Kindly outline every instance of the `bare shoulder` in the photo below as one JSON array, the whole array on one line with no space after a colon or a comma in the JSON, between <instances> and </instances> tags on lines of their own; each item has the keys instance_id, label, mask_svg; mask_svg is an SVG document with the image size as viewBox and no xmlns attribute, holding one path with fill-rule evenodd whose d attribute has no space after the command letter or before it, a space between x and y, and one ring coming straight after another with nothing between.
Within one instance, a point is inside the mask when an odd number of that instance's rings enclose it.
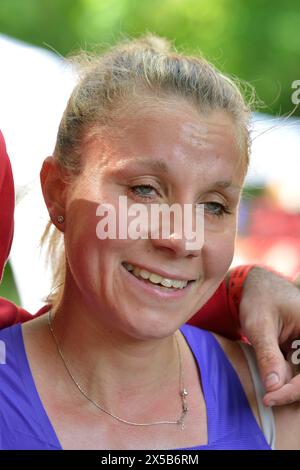
<instances>
[{"instance_id":1,"label":"bare shoulder","mask_svg":"<svg viewBox=\"0 0 300 470\"><path fill-rule=\"evenodd\" d=\"M41 317L35 318L23 324L22 325L22 332L26 354L27 356L31 371L34 377L44 377L45 383L49 383L49 377L56 375L50 375L56 373L57 368L56 351L53 343L49 334L47 320L47 315L42 315Z\"/></svg>"},{"instance_id":2,"label":"bare shoulder","mask_svg":"<svg viewBox=\"0 0 300 470\"><path fill-rule=\"evenodd\" d=\"M22 330L26 351L29 356L32 356L34 363L37 358L44 354L48 355L50 349L54 349L49 339L49 335L47 327L47 315L42 315L42 316L35 318L22 324Z\"/></svg>"}]
</instances>

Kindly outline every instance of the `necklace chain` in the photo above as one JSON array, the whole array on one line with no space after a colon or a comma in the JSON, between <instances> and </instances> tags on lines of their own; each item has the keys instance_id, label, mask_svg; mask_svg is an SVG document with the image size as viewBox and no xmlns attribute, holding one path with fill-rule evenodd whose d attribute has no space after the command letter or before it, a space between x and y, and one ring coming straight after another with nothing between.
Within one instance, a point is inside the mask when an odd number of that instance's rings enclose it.
<instances>
[{"instance_id":1,"label":"necklace chain","mask_svg":"<svg viewBox=\"0 0 300 470\"><path fill-rule=\"evenodd\" d=\"M70 377L78 389L85 398L96 407L104 413L121 422L133 426L148 426L168 424L172 424L181 425L181 428L184 429L184 420L188 411L187 398L188 393L184 386L182 359L181 352L178 340L175 333L175 337L177 348L179 363L179 378L180 394L182 406L182 411L180 416L177 420L173 421L161 421L146 423L139 423L128 421L117 416L105 409L100 405L88 396L84 389L81 386L74 377L67 365L66 361L60 347L56 336L53 329L51 314L51 310L49 310L48 317L48 326L54 341L56 345L57 350L67 372Z\"/></svg>"}]
</instances>

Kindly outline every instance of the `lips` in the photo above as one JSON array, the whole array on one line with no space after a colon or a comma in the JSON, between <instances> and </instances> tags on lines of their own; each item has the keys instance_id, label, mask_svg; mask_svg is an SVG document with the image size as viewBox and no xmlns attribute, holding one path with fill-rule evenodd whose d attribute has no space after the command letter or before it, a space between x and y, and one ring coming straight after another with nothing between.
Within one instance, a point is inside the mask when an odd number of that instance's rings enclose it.
<instances>
[{"instance_id":1,"label":"lips","mask_svg":"<svg viewBox=\"0 0 300 470\"><path fill-rule=\"evenodd\" d=\"M128 271L137 278L142 279L156 285L171 289L182 289L186 287L190 280L175 279L167 278L162 276L157 273L149 271L143 268L124 262L123 265L126 269Z\"/></svg>"}]
</instances>

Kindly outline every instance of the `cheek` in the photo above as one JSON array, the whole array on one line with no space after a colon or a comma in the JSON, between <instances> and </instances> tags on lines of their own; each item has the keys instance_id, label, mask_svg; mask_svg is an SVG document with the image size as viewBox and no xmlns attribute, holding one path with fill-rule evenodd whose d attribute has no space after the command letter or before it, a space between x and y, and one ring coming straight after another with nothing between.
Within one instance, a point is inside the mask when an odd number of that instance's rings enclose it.
<instances>
[{"instance_id":1,"label":"cheek","mask_svg":"<svg viewBox=\"0 0 300 470\"><path fill-rule=\"evenodd\" d=\"M98 257L97 254L99 242L96 235L96 225L97 221L96 214L97 204L83 199L76 199L69 205L67 214L65 230L65 247L67 260L72 277L79 283L87 279L91 282L92 275L97 272Z\"/></svg>"},{"instance_id":2,"label":"cheek","mask_svg":"<svg viewBox=\"0 0 300 470\"><path fill-rule=\"evenodd\" d=\"M236 229L235 222L234 222L224 230L219 232L214 232L206 233L205 241L203 251L203 265L206 277L211 279L214 278L220 280L225 276L232 262L234 253Z\"/></svg>"},{"instance_id":3,"label":"cheek","mask_svg":"<svg viewBox=\"0 0 300 470\"><path fill-rule=\"evenodd\" d=\"M68 216L65 233L65 245L70 274L81 291L96 292L105 287L109 288L110 281L113 277L114 271L120 267L120 262L124 260L129 244L128 240L108 239L101 240L97 236L97 225L101 218L96 213L98 205L87 201L76 201L68 211Z\"/></svg>"},{"instance_id":4,"label":"cheek","mask_svg":"<svg viewBox=\"0 0 300 470\"><path fill-rule=\"evenodd\" d=\"M88 220L84 217L80 225L73 223L71 227L66 229L65 238L65 246L67 261L71 275L79 286L82 284L86 288L88 284L95 280L95 275L98 269L97 266L98 262L97 249L97 241L95 231Z\"/></svg>"}]
</instances>

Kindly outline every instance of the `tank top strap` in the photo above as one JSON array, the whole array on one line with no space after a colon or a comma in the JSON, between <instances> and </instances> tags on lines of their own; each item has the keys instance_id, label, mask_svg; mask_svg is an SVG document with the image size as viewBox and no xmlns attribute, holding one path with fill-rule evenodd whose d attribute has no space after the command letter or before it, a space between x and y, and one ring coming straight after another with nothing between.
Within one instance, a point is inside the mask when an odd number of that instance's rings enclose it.
<instances>
[{"instance_id":1,"label":"tank top strap","mask_svg":"<svg viewBox=\"0 0 300 470\"><path fill-rule=\"evenodd\" d=\"M190 325L184 325L180 330L186 339L195 358L198 365L207 412L208 440L208 445L216 445L216 441L229 442L238 442L242 447L244 442L246 449L252 443L254 448L260 447L266 449L270 448L269 447L251 409L247 398L238 376L222 348L212 333Z\"/></svg>"},{"instance_id":2,"label":"tank top strap","mask_svg":"<svg viewBox=\"0 0 300 470\"><path fill-rule=\"evenodd\" d=\"M265 392L262 382L260 378L258 366L253 348L248 344L238 342L245 355L247 360L252 379L253 384L255 389L256 399L261 422L262 429L266 439L271 448L275 451L276 437L275 419L273 413L272 408L266 407L263 402L263 399Z\"/></svg>"}]
</instances>

